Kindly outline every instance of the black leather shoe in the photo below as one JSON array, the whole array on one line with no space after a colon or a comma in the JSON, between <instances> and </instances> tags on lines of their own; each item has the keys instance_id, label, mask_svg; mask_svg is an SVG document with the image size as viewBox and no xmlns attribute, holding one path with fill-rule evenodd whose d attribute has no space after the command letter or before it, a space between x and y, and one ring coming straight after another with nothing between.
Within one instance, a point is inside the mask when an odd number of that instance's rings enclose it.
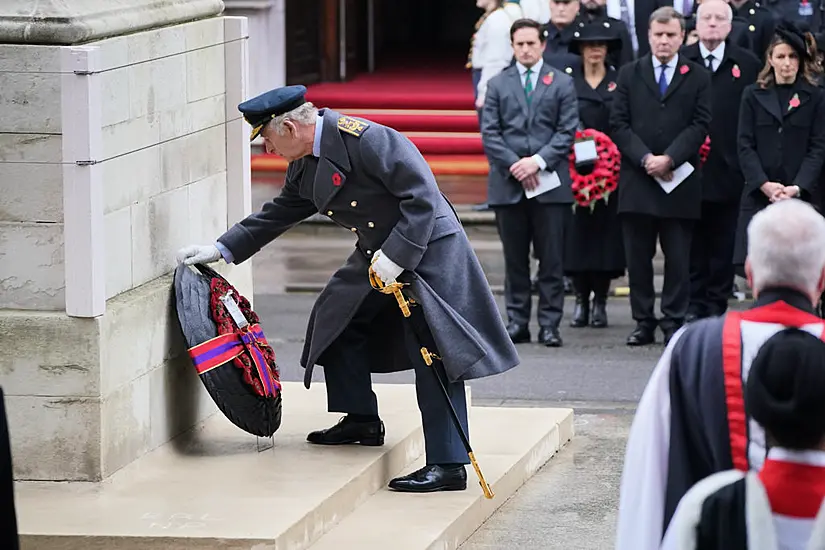
<instances>
[{"instance_id":1,"label":"black leather shoe","mask_svg":"<svg viewBox=\"0 0 825 550\"><path fill-rule=\"evenodd\" d=\"M573 317L570 323L570 327L577 328L586 327L589 323L590 312L589 309L590 308L589 297L578 293L577 292Z\"/></svg>"},{"instance_id":2,"label":"black leather shoe","mask_svg":"<svg viewBox=\"0 0 825 550\"><path fill-rule=\"evenodd\" d=\"M553 327L542 327L539 334L539 342L543 344L548 347L561 347L563 343L559 333L558 329Z\"/></svg>"},{"instance_id":3,"label":"black leather shoe","mask_svg":"<svg viewBox=\"0 0 825 550\"><path fill-rule=\"evenodd\" d=\"M467 474L464 466L446 468L436 464L424 467L410 474L391 480L388 487L401 492L424 493L440 491L456 491L465 490L467 485Z\"/></svg>"},{"instance_id":4,"label":"black leather shoe","mask_svg":"<svg viewBox=\"0 0 825 550\"><path fill-rule=\"evenodd\" d=\"M647 326L639 324L628 337L626 342L628 346L642 346L655 343L655 338L654 329Z\"/></svg>"},{"instance_id":5,"label":"black leather shoe","mask_svg":"<svg viewBox=\"0 0 825 550\"><path fill-rule=\"evenodd\" d=\"M590 326L594 328L604 328L608 326L608 321L606 309L606 298L594 298L593 305L590 317Z\"/></svg>"},{"instance_id":6,"label":"black leather shoe","mask_svg":"<svg viewBox=\"0 0 825 550\"><path fill-rule=\"evenodd\" d=\"M530 342L531 336L527 325L519 325L515 323L511 323L507 325L507 332L513 343L517 344Z\"/></svg>"},{"instance_id":7,"label":"black leather shoe","mask_svg":"<svg viewBox=\"0 0 825 550\"><path fill-rule=\"evenodd\" d=\"M365 446L380 446L384 445L385 429L383 421L358 422L351 420L348 416L342 418L337 424L327 429L311 432L307 437L308 442L321 445L340 445L356 443Z\"/></svg>"},{"instance_id":8,"label":"black leather shoe","mask_svg":"<svg viewBox=\"0 0 825 550\"><path fill-rule=\"evenodd\" d=\"M669 325L661 327L662 332L664 337L664 345L667 346L674 334L678 331L681 326L679 323L675 325Z\"/></svg>"}]
</instances>

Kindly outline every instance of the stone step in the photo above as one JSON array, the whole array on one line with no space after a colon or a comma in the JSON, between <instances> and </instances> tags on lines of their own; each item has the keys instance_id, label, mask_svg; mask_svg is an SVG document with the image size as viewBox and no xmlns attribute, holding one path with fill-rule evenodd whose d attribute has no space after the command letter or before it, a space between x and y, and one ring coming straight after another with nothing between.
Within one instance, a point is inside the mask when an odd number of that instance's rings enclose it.
<instances>
[{"instance_id":1,"label":"stone step","mask_svg":"<svg viewBox=\"0 0 825 550\"><path fill-rule=\"evenodd\" d=\"M424 495L401 494L382 488L350 515L323 536L310 550L334 550L354 548L365 550L436 550L454 550L464 541L531 476L573 437L573 412L569 409L529 409L473 407L470 414L473 448L481 469L496 496L490 500L484 498L475 473L468 467L468 490L463 492L449 492ZM423 456L398 473L405 473L424 465Z\"/></svg>"},{"instance_id":2,"label":"stone step","mask_svg":"<svg viewBox=\"0 0 825 550\"><path fill-rule=\"evenodd\" d=\"M50 550L146 550L151 549L176 550L212 549L235 550L304 549L356 508L423 452L423 434L413 385L374 384L387 433L384 447L322 447L306 444L307 432L334 424L341 415L327 413L325 384L314 383L308 392L301 384L284 382L284 423L273 439L258 439L236 428L218 412L195 429L124 468L102 483L62 483L18 482L15 489L18 519L23 549Z\"/></svg>"}]
</instances>

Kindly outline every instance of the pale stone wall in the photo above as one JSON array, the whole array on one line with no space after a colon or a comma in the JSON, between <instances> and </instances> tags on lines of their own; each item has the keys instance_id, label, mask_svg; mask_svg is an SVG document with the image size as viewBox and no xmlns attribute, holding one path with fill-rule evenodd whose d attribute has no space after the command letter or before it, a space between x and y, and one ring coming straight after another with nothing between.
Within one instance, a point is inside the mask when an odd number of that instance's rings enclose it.
<instances>
[{"instance_id":1,"label":"pale stone wall","mask_svg":"<svg viewBox=\"0 0 825 550\"><path fill-rule=\"evenodd\" d=\"M208 243L250 210L248 131L235 107L246 97L246 27L244 19L218 17L85 44L96 51L97 72L78 76L65 68L66 46L0 46L0 325L0 384L6 394L16 478L48 480L100 480L217 411L186 356L173 305L172 275L175 250L188 243ZM101 100L90 101L91 115L75 116L75 103L66 100L67 87L78 82L96 82ZM251 271L247 264L219 268L251 300ZM101 258L101 278L90 268L87 281L63 261L69 256ZM89 136L92 158L68 158L76 141ZM82 300L68 314L69 293L83 298L86 291L100 294L102 307ZM88 205L68 190L88 190ZM97 121L97 127L81 128L77 121ZM89 166L75 166L77 160L95 161ZM91 187L81 185L88 174ZM87 229L104 235L84 235Z\"/></svg>"}]
</instances>

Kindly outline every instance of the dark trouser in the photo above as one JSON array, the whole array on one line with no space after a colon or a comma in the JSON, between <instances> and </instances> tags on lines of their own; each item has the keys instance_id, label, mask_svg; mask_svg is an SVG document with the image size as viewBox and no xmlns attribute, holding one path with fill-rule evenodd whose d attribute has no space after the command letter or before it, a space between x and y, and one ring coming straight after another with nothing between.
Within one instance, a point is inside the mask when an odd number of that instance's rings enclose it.
<instances>
[{"instance_id":1,"label":"dark trouser","mask_svg":"<svg viewBox=\"0 0 825 550\"><path fill-rule=\"evenodd\" d=\"M508 320L519 325L528 325L531 315L531 293L530 248L531 242L539 262L538 275L538 322L541 327L558 327L563 314L564 300L563 267L563 250L567 220L570 213L570 204L540 204L536 199L524 200L514 205L494 206L498 231L502 242L505 265L505 298Z\"/></svg>"},{"instance_id":2,"label":"dark trouser","mask_svg":"<svg viewBox=\"0 0 825 550\"><path fill-rule=\"evenodd\" d=\"M638 214L625 214L621 218L628 270L632 317L638 323L654 328L658 324L654 312L655 297L653 259L656 253L656 244L658 236L665 258L664 279L661 301L661 310L663 317L661 324L663 329L681 326L687 313L690 295L690 263L689 259L693 220L662 218Z\"/></svg>"},{"instance_id":3,"label":"dark trouser","mask_svg":"<svg viewBox=\"0 0 825 550\"><path fill-rule=\"evenodd\" d=\"M392 308L400 315L396 301L391 297L375 292L369 294L348 326L324 353L328 364L324 369L328 400L328 412L364 415L378 415L377 399L371 387L371 375L368 362L362 359L370 354L367 336L375 318L382 308ZM422 418L427 464L469 464L468 455L455 428L445 399L433 372L424 363L413 333L406 331L397 337L403 340L415 370L415 380L417 399ZM465 390L463 381L447 384L448 393L465 431L469 436ZM430 340L421 344L436 354L434 343ZM442 380L447 380L443 369L439 364Z\"/></svg>"},{"instance_id":4,"label":"dark trouser","mask_svg":"<svg viewBox=\"0 0 825 550\"><path fill-rule=\"evenodd\" d=\"M690 258L690 275L691 291L689 311L700 317L721 315L726 312L732 290L734 275L733 257L739 208L738 204L704 202L702 206L702 217L694 226Z\"/></svg>"}]
</instances>

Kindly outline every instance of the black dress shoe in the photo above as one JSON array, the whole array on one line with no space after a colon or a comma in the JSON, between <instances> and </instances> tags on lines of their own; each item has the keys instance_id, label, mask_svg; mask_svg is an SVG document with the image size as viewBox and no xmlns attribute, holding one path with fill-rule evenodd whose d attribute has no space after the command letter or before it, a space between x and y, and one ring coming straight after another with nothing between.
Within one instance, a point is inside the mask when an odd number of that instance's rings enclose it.
<instances>
[{"instance_id":1,"label":"black dress shoe","mask_svg":"<svg viewBox=\"0 0 825 550\"><path fill-rule=\"evenodd\" d=\"M589 312L590 305L589 296L577 293L575 300L575 305L573 317L570 323L570 327L577 328L585 327L589 324L590 318L590 310Z\"/></svg>"},{"instance_id":2,"label":"black dress shoe","mask_svg":"<svg viewBox=\"0 0 825 550\"><path fill-rule=\"evenodd\" d=\"M515 323L508 324L506 329L509 336L514 344L531 342L530 341L531 336L527 325L519 325Z\"/></svg>"},{"instance_id":3,"label":"black dress shoe","mask_svg":"<svg viewBox=\"0 0 825 550\"><path fill-rule=\"evenodd\" d=\"M661 328L664 338L664 345L667 346L670 341L675 333L682 327L679 323L675 325L668 325Z\"/></svg>"},{"instance_id":4,"label":"black dress shoe","mask_svg":"<svg viewBox=\"0 0 825 550\"><path fill-rule=\"evenodd\" d=\"M311 432L307 437L308 442L321 445L340 445L356 443L365 446L380 446L384 445L385 429L382 421L357 422L347 417L342 418L337 424L327 429Z\"/></svg>"},{"instance_id":5,"label":"black dress shoe","mask_svg":"<svg viewBox=\"0 0 825 550\"><path fill-rule=\"evenodd\" d=\"M639 324L628 337L626 342L628 346L642 346L655 343L655 338L654 329L648 326Z\"/></svg>"},{"instance_id":6,"label":"black dress shoe","mask_svg":"<svg viewBox=\"0 0 825 550\"><path fill-rule=\"evenodd\" d=\"M594 328L604 328L608 326L608 321L606 309L606 305L607 301L606 298L594 298L590 319L590 326Z\"/></svg>"},{"instance_id":7,"label":"black dress shoe","mask_svg":"<svg viewBox=\"0 0 825 550\"><path fill-rule=\"evenodd\" d=\"M403 492L424 493L440 491L458 491L466 489L467 481L467 474L464 466L443 467L437 464L433 464L424 467L408 475L396 478L390 481L389 488Z\"/></svg>"},{"instance_id":8,"label":"black dress shoe","mask_svg":"<svg viewBox=\"0 0 825 550\"><path fill-rule=\"evenodd\" d=\"M542 327L539 334L539 342L543 344L548 347L562 347L562 340L559 333L558 329L553 327Z\"/></svg>"}]
</instances>

